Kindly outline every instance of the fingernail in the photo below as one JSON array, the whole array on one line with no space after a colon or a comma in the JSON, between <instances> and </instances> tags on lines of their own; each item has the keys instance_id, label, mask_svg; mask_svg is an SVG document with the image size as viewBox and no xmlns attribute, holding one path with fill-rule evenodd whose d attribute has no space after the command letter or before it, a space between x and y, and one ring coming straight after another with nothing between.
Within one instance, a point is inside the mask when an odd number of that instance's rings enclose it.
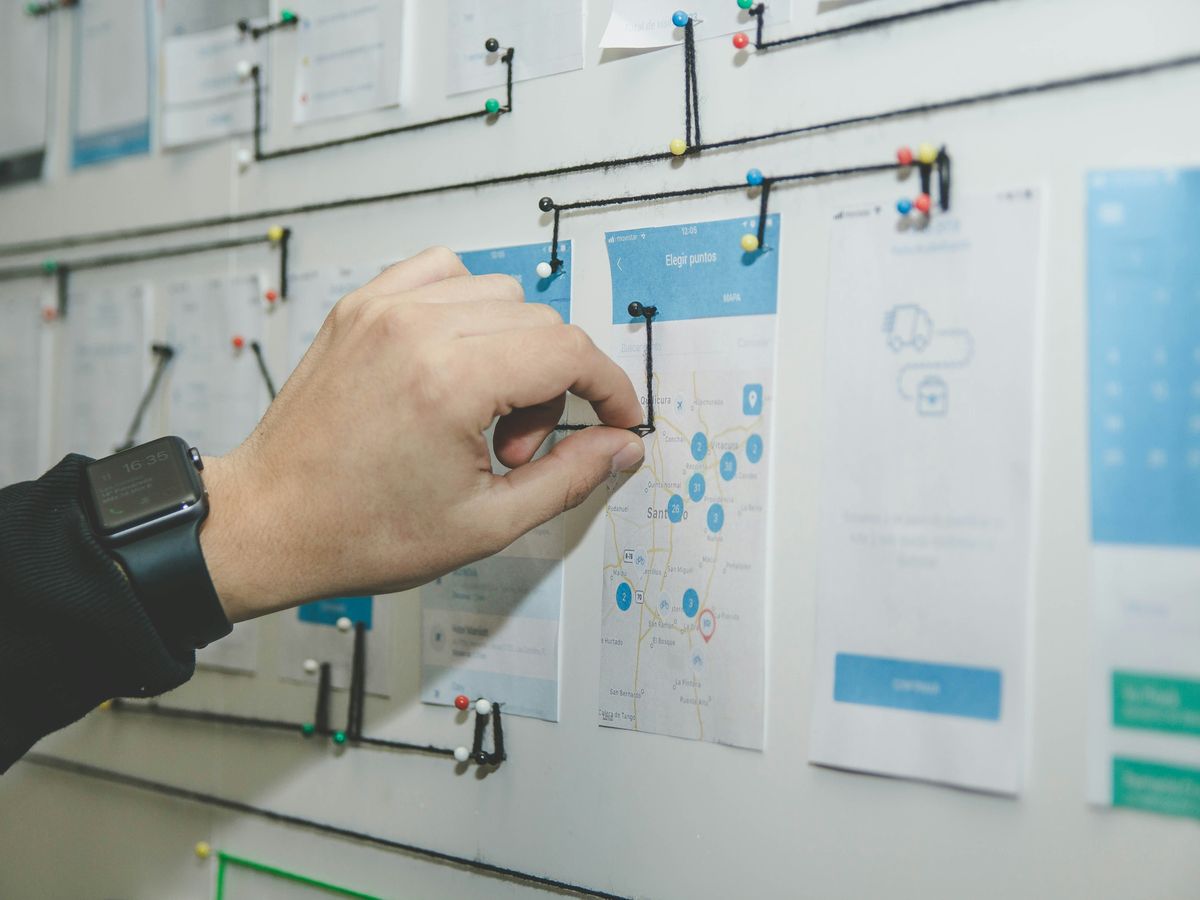
<instances>
[{"instance_id":1,"label":"fingernail","mask_svg":"<svg viewBox=\"0 0 1200 900\"><path fill-rule=\"evenodd\" d=\"M611 472L615 473L634 469L640 465L644 458L645 453L642 441L627 443L620 451L613 456L612 461Z\"/></svg>"}]
</instances>

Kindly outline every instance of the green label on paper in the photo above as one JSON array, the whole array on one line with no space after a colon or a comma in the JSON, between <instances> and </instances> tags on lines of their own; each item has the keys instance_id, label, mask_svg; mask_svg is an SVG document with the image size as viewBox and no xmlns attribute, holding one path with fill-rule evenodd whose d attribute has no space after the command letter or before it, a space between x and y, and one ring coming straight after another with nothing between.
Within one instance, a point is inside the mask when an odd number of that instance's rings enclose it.
<instances>
[{"instance_id":1,"label":"green label on paper","mask_svg":"<svg viewBox=\"0 0 1200 900\"><path fill-rule=\"evenodd\" d=\"M1112 678L1113 726L1118 727L1142 729L1196 736L1200 736L1200 681L1177 678L1115 671Z\"/></svg>"},{"instance_id":2,"label":"green label on paper","mask_svg":"<svg viewBox=\"0 0 1200 900\"><path fill-rule=\"evenodd\" d=\"M1183 816L1200 819L1200 770L1137 760L1113 758L1112 802L1114 807L1125 807L1168 815Z\"/></svg>"}]
</instances>

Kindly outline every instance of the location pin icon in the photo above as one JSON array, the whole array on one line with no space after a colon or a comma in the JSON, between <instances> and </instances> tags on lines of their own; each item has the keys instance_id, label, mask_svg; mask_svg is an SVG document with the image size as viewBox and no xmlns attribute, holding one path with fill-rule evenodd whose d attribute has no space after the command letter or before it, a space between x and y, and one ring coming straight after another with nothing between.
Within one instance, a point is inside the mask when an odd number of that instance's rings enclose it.
<instances>
[{"instance_id":1,"label":"location pin icon","mask_svg":"<svg viewBox=\"0 0 1200 900\"><path fill-rule=\"evenodd\" d=\"M700 612L698 619L698 628L702 638L707 643L710 641L715 631L716 623L715 616L711 610L705 609Z\"/></svg>"}]
</instances>

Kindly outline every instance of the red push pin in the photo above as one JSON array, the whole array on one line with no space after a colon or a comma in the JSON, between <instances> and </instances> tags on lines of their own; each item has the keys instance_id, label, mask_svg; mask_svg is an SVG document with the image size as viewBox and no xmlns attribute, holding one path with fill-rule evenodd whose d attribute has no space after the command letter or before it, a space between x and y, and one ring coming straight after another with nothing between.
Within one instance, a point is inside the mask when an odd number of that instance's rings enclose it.
<instances>
[{"instance_id":1,"label":"red push pin","mask_svg":"<svg viewBox=\"0 0 1200 900\"><path fill-rule=\"evenodd\" d=\"M58 310L52 307L46 307L41 310L41 314L44 322L54 322L58 317Z\"/></svg>"},{"instance_id":2,"label":"red push pin","mask_svg":"<svg viewBox=\"0 0 1200 900\"><path fill-rule=\"evenodd\" d=\"M455 697L454 704L457 709L466 711L465 710L470 706L470 699L465 695L460 694Z\"/></svg>"},{"instance_id":3,"label":"red push pin","mask_svg":"<svg viewBox=\"0 0 1200 900\"><path fill-rule=\"evenodd\" d=\"M747 34L743 32L737 32L732 38L732 45L738 50L745 49L749 44L749 39Z\"/></svg>"},{"instance_id":4,"label":"red push pin","mask_svg":"<svg viewBox=\"0 0 1200 900\"><path fill-rule=\"evenodd\" d=\"M265 300L269 303L274 303L278 299L278 295L275 290L269 289L264 294Z\"/></svg>"},{"instance_id":5,"label":"red push pin","mask_svg":"<svg viewBox=\"0 0 1200 900\"><path fill-rule=\"evenodd\" d=\"M914 201L914 206L921 214L928 214L931 209L931 199L929 195L923 192L922 194L918 195Z\"/></svg>"},{"instance_id":6,"label":"red push pin","mask_svg":"<svg viewBox=\"0 0 1200 900\"><path fill-rule=\"evenodd\" d=\"M244 338L240 335L235 335L231 341L232 345L235 350L240 350L244 348L245 344Z\"/></svg>"},{"instance_id":7,"label":"red push pin","mask_svg":"<svg viewBox=\"0 0 1200 900\"><path fill-rule=\"evenodd\" d=\"M910 147L905 146L898 149L896 155L898 161L901 166L910 166L913 161L913 153Z\"/></svg>"}]
</instances>

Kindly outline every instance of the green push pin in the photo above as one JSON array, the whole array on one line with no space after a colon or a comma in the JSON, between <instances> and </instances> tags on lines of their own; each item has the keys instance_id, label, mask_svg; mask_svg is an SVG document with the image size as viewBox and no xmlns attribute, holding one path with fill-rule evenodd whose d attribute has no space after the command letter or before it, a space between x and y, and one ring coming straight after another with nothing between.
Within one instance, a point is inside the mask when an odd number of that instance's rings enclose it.
<instances>
[{"instance_id":1,"label":"green push pin","mask_svg":"<svg viewBox=\"0 0 1200 900\"><path fill-rule=\"evenodd\" d=\"M497 114L500 109L500 104L498 100L494 98L488 98L485 103L485 109L488 114L493 115Z\"/></svg>"},{"instance_id":2,"label":"green push pin","mask_svg":"<svg viewBox=\"0 0 1200 900\"><path fill-rule=\"evenodd\" d=\"M34 16L39 15L42 11L40 4L34 2L26 3L25 10L28 15Z\"/></svg>"},{"instance_id":3,"label":"green push pin","mask_svg":"<svg viewBox=\"0 0 1200 900\"><path fill-rule=\"evenodd\" d=\"M341 731L337 731L333 734L332 738L335 744L344 744L346 740L346 736L345 732Z\"/></svg>"},{"instance_id":4,"label":"green push pin","mask_svg":"<svg viewBox=\"0 0 1200 900\"><path fill-rule=\"evenodd\" d=\"M58 269L58 265L57 260L49 259L42 262L42 269L45 274L54 274Z\"/></svg>"},{"instance_id":5,"label":"green push pin","mask_svg":"<svg viewBox=\"0 0 1200 900\"><path fill-rule=\"evenodd\" d=\"M311 737L315 732L315 725L312 723L304 723L301 728L302 732L305 737Z\"/></svg>"},{"instance_id":6,"label":"green push pin","mask_svg":"<svg viewBox=\"0 0 1200 900\"><path fill-rule=\"evenodd\" d=\"M290 23L298 20L296 15L293 11L286 9L281 10L280 17L281 22L286 23Z\"/></svg>"},{"instance_id":7,"label":"green push pin","mask_svg":"<svg viewBox=\"0 0 1200 900\"><path fill-rule=\"evenodd\" d=\"M744 10L748 10L753 4L754 0L737 0L738 7Z\"/></svg>"}]
</instances>

